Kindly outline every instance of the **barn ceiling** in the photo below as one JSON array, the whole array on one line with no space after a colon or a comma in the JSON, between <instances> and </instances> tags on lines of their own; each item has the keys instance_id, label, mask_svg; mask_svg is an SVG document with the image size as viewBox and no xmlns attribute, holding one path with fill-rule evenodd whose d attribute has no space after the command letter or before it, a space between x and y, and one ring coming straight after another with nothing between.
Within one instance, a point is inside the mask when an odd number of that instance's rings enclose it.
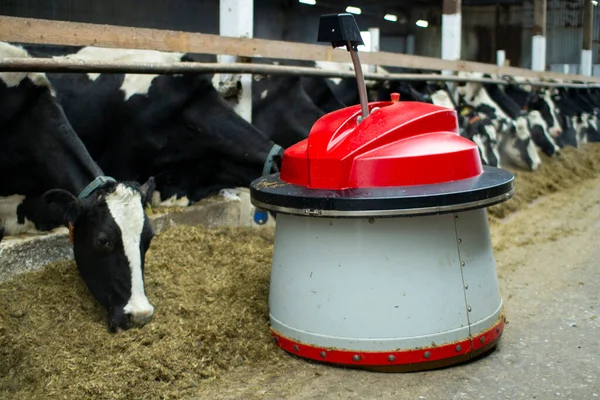
<instances>
[{"instance_id":1,"label":"barn ceiling","mask_svg":"<svg viewBox=\"0 0 600 400\"><path fill-rule=\"evenodd\" d=\"M346 6L353 6L361 8L362 14L365 15L383 15L389 13L407 13L410 8L421 6L441 6L442 2L441 0L316 0L318 5L322 7L330 8L336 12L340 10L344 10Z\"/></svg>"},{"instance_id":2,"label":"barn ceiling","mask_svg":"<svg viewBox=\"0 0 600 400\"><path fill-rule=\"evenodd\" d=\"M347 6L359 7L362 13L356 18L360 26L367 24L373 24L373 21L381 20L386 14L392 14L396 16L398 23L382 22L375 25L380 27L382 36L405 36L414 26L415 18L428 20L430 24L439 25L441 21L441 9L443 0L316 0L314 11L333 13L345 12ZM522 4L524 0L462 0L463 6L514 4ZM300 5L298 0L282 0L289 8L297 10L305 10L312 7L305 5ZM299 0L304 2L310 0Z\"/></svg>"},{"instance_id":3,"label":"barn ceiling","mask_svg":"<svg viewBox=\"0 0 600 400\"><path fill-rule=\"evenodd\" d=\"M387 13L396 13L407 12L409 9L421 6L429 7L441 7L443 0L316 0L318 5L325 7L330 7L337 10L345 8L347 6L353 6L360 7L364 15L368 14L379 15ZM463 6L474 5L514 4L521 4L526 0L462 0Z\"/></svg>"}]
</instances>

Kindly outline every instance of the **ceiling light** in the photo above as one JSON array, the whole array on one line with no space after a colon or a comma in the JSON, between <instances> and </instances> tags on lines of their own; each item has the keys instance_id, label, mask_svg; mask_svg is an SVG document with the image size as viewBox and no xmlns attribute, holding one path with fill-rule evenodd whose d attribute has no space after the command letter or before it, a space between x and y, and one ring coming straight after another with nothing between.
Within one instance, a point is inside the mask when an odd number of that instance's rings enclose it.
<instances>
[{"instance_id":1,"label":"ceiling light","mask_svg":"<svg viewBox=\"0 0 600 400\"><path fill-rule=\"evenodd\" d=\"M347 6L345 11L349 13L357 14L361 14L361 9L357 7L349 6Z\"/></svg>"},{"instance_id":2,"label":"ceiling light","mask_svg":"<svg viewBox=\"0 0 600 400\"><path fill-rule=\"evenodd\" d=\"M595 6L597 6L598 5L598 1L594 0L592 0L591 3Z\"/></svg>"},{"instance_id":3,"label":"ceiling light","mask_svg":"<svg viewBox=\"0 0 600 400\"><path fill-rule=\"evenodd\" d=\"M299 3L310 5L314 5L316 4L316 0L299 0Z\"/></svg>"},{"instance_id":4,"label":"ceiling light","mask_svg":"<svg viewBox=\"0 0 600 400\"><path fill-rule=\"evenodd\" d=\"M397 16L393 14L386 14L384 17L384 19L388 21L395 22L397 21Z\"/></svg>"},{"instance_id":5,"label":"ceiling light","mask_svg":"<svg viewBox=\"0 0 600 400\"><path fill-rule=\"evenodd\" d=\"M415 24L420 27L425 28L429 27L428 26L428 21L422 20L417 20Z\"/></svg>"}]
</instances>

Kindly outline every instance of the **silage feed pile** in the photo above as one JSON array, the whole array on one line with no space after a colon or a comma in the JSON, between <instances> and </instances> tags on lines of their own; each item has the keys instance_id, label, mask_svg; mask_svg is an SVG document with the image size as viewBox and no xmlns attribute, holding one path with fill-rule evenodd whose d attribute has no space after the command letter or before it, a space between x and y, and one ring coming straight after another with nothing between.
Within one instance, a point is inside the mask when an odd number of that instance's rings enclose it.
<instances>
[{"instance_id":1,"label":"silage feed pile","mask_svg":"<svg viewBox=\"0 0 600 400\"><path fill-rule=\"evenodd\" d=\"M110 334L106 328L105 313L95 302L79 277L74 262L55 263L40 271L28 273L0 285L0 399L176 399L201 393L201 384L241 365L256 366L258 373L267 362L271 366L286 362L288 356L276 347L269 332L268 311L269 278L273 245L273 230L244 228L230 229L206 229L202 227L178 226L157 234L147 255L146 276L146 291L156 310L154 321L141 329L133 329L118 335ZM515 172L515 197L508 202L489 208L492 223L522 208L540 197L600 175L600 144L588 144L579 149L565 149L560 157L544 160L541 170L534 172Z\"/></svg>"},{"instance_id":2,"label":"silage feed pile","mask_svg":"<svg viewBox=\"0 0 600 400\"><path fill-rule=\"evenodd\" d=\"M40 271L25 274L0 286L0 398L15 399L67 398L72 399L145 399L180 398L188 392L197 392L203 380L216 377L219 373L243 364L263 361L276 362L283 359L282 354L277 351L269 333L267 302L273 235L273 230L231 229L207 230L201 227L180 226L157 234L147 255L146 288L148 298L155 307L155 319L141 329L133 329L116 336L108 333L105 323L105 313L95 302L79 277L74 262L55 263Z\"/></svg>"},{"instance_id":3,"label":"silage feed pile","mask_svg":"<svg viewBox=\"0 0 600 400\"><path fill-rule=\"evenodd\" d=\"M577 149L570 147L562 149L560 155L550 158L541 153L542 164L538 170L534 172L510 170L515 176L515 194L513 198L503 203L488 208L488 213L491 218L503 218L514 212L526 207L530 203L546 195L571 187L584 180L600 176L600 143L587 143Z\"/></svg>"}]
</instances>

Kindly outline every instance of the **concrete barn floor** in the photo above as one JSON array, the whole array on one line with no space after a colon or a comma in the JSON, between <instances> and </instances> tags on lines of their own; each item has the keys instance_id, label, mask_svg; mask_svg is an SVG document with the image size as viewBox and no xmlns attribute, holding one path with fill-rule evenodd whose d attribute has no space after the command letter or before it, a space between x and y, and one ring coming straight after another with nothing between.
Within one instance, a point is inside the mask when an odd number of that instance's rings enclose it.
<instances>
[{"instance_id":1,"label":"concrete barn floor","mask_svg":"<svg viewBox=\"0 0 600 400\"><path fill-rule=\"evenodd\" d=\"M547 399L600 400L600 245L600 178L538 200L528 208L491 227L502 295L505 303L508 322L497 351L477 361L440 370L403 374L388 374L353 370L313 364L290 356L287 366L276 370L267 364L240 368L220 378L202 385L194 398L205 399L496 399Z\"/></svg>"}]
</instances>

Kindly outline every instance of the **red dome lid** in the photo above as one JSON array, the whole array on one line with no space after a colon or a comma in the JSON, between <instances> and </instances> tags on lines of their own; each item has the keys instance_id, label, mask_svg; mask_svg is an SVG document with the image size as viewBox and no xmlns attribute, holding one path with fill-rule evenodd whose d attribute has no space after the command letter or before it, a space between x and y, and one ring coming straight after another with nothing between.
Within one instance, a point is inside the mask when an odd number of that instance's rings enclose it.
<instances>
[{"instance_id":1,"label":"red dome lid","mask_svg":"<svg viewBox=\"0 0 600 400\"><path fill-rule=\"evenodd\" d=\"M352 106L326 114L314 123L308 138L290 147L284 152L280 177L282 181L315 189L342 189L418 185L450 182L475 177L483 173L479 152L475 143L459 135L457 115L454 110L422 102L398 102L395 93L390 101L369 103L369 115L361 124L356 123L361 114L360 105Z\"/></svg>"}]
</instances>

